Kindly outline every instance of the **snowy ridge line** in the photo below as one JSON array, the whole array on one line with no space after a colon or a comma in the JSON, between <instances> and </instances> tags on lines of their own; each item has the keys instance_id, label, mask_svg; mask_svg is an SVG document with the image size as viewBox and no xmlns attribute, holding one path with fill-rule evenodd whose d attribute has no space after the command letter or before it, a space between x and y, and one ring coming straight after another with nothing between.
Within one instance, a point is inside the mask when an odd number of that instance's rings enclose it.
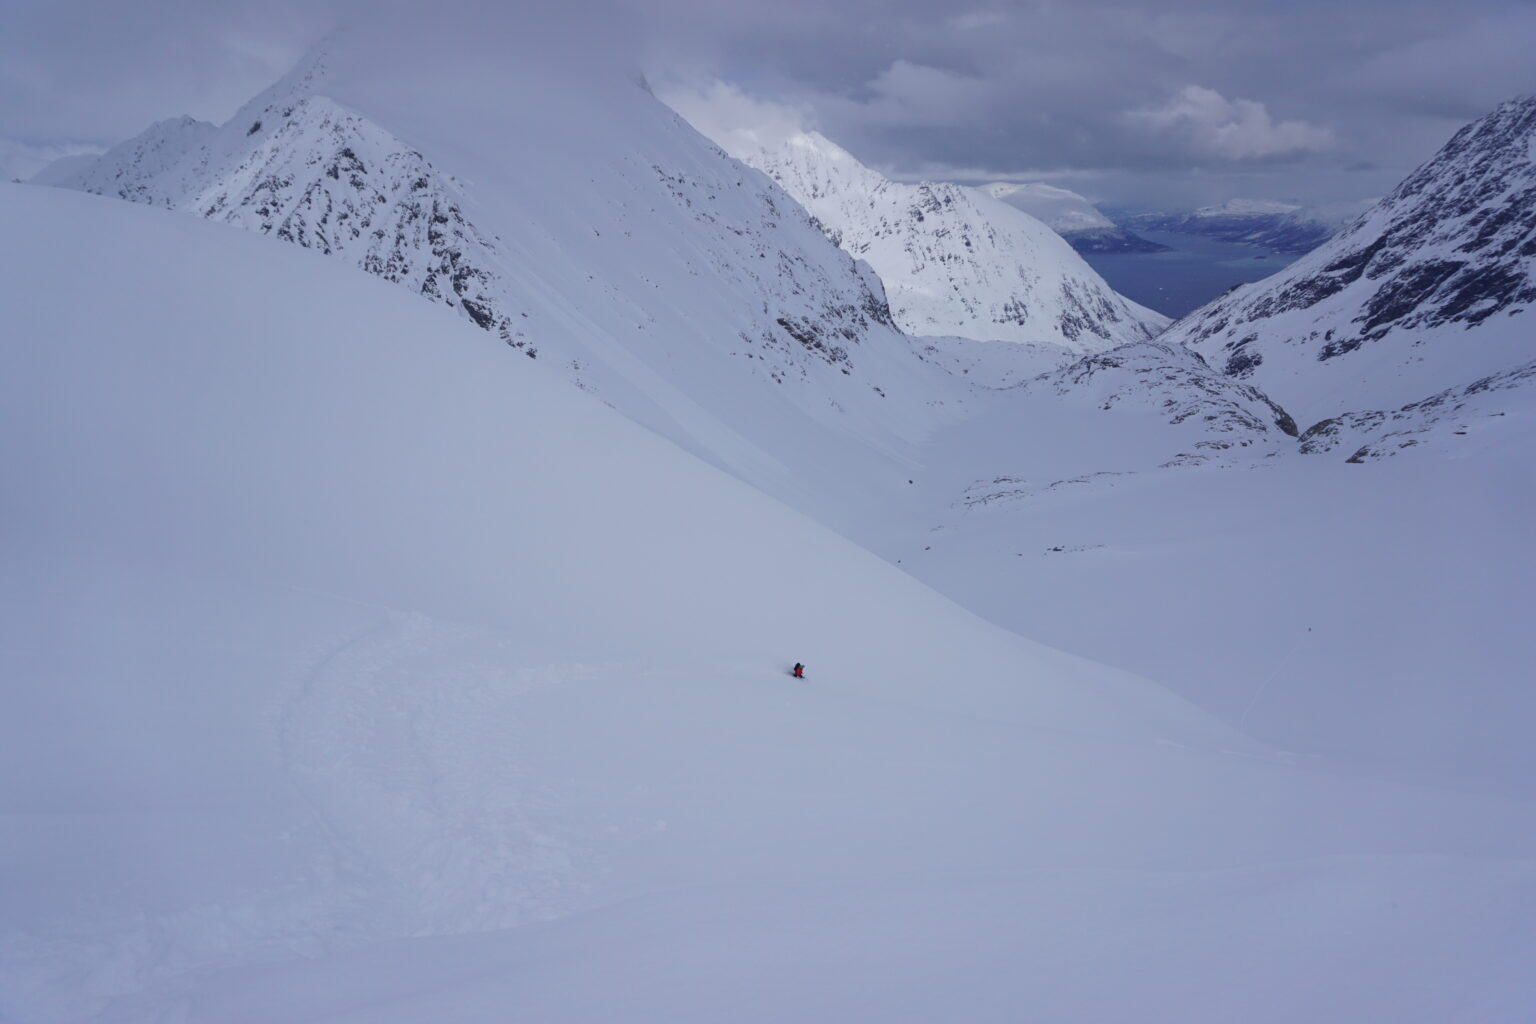
<instances>
[{"instance_id":1,"label":"snowy ridge line","mask_svg":"<svg viewBox=\"0 0 1536 1024\"><path fill-rule=\"evenodd\" d=\"M1153 337L1168 320L1119 296L1053 231L1033 217L978 190L938 181L907 185L886 179L816 132L801 132L776 147L765 146L751 132L735 131L715 139L729 154L766 173L805 206L833 242L871 265L881 277L895 322L911 334L1058 345L1077 354Z\"/></svg>"}]
</instances>

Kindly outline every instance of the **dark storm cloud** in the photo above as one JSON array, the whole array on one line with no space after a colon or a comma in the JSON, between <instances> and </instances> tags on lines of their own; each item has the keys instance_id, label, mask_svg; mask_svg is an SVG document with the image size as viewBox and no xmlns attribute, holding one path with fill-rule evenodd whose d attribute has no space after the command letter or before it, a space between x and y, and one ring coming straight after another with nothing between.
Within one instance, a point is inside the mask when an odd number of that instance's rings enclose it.
<instances>
[{"instance_id":1,"label":"dark storm cloud","mask_svg":"<svg viewBox=\"0 0 1536 1024\"><path fill-rule=\"evenodd\" d=\"M695 10L714 30L716 73L755 93L814 110L821 127L866 160L892 167L989 168L1001 173L1054 167L1159 170L1268 162L1350 161L1387 151L1387 163L1418 157L1426 134L1439 135L1513 94L1536 87L1536 11L1528 3L1486 2L1090 3L935 4L911 2L838 6L839 15L818 14L799 32L796 0L737 24L727 9Z\"/></svg>"},{"instance_id":2,"label":"dark storm cloud","mask_svg":"<svg viewBox=\"0 0 1536 1024\"><path fill-rule=\"evenodd\" d=\"M421 39L491 58L597 63L632 60L660 85L705 88L716 78L808 120L862 159L891 173L966 178L1060 176L1074 183L1179 181L1182 187L1216 189L1220 180L1299 196L1309 190L1377 188L1430 154L1457 126L1510 96L1536 87L1536 7L1525 0L1230 0L1226 2L862 0L584 2L577 4L454 2L436 5L294 0L232 6L178 0L54 3L0 0L0 136L36 142L121 139L154 119L184 112L217 120L277 75L336 22L360 23L406 52ZM1369 163L1382 168L1369 185L1370 173L1345 169Z\"/></svg>"}]
</instances>

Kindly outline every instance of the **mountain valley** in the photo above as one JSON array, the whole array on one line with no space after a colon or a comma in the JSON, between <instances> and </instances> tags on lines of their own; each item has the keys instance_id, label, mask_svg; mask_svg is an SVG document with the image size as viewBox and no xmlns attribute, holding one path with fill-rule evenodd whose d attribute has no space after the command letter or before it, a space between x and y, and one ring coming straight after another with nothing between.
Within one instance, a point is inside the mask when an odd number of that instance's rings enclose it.
<instances>
[{"instance_id":1,"label":"mountain valley","mask_svg":"<svg viewBox=\"0 0 1536 1024\"><path fill-rule=\"evenodd\" d=\"M1536 300L1536 100L1516 100L1472 124L1379 204L1290 267L1173 323L1113 291L1052 228L993 193L887 179L814 132L765 147L747 130L710 142L631 77L567 66L525 41L516 61L371 49L343 34L218 126L183 117L0 196L11 371L0 382L7 498L0 656L20 685L0 736L5 876L22 881L0 916L0 1020L67 1021L691 1021L1520 1020L1535 997L1527 907L1536 896L1536 769L1524 610L1536 608L1530 304Z\"/></svg>"}]
</instances>

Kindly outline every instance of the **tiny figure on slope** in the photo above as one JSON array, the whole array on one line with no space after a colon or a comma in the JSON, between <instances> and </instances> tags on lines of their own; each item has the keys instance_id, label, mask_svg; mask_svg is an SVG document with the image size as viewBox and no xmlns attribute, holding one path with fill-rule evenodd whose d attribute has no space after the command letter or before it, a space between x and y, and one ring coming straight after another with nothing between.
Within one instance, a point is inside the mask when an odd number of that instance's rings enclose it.
<instances>
[{"instance_id":1,"label":"tiny figure on slope","mask_svg":"<svg viewBox=\"0 0 1536 1024\"><path fill-rule=\"evenodd\" d=\"M792 673L795 678L804 678L803 671L804 673L804 665L797 662L793 668Z\"/></svg>"}]
</instances>

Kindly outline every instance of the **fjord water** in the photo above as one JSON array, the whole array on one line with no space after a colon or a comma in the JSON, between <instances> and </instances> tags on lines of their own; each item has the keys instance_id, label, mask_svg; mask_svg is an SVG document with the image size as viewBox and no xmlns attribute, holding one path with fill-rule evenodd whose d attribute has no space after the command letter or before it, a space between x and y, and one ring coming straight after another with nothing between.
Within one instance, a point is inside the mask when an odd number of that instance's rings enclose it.
<instances>
[{"instance_id":1,"label":"fjord water","mask_svg":"<svg viewBox=\"0 0 1536 1024\"><path fill-rule=\"evenodd\" d=\"M1169 251L1154 253L1084 253L1083 258L1120 294L1168 316L1181 317L1237 285L1260 281L1290 264L1296 257L1262 248L1177 232L1138 230L1141 237L1170 247Z\"/></svg>"}]
</instances>

